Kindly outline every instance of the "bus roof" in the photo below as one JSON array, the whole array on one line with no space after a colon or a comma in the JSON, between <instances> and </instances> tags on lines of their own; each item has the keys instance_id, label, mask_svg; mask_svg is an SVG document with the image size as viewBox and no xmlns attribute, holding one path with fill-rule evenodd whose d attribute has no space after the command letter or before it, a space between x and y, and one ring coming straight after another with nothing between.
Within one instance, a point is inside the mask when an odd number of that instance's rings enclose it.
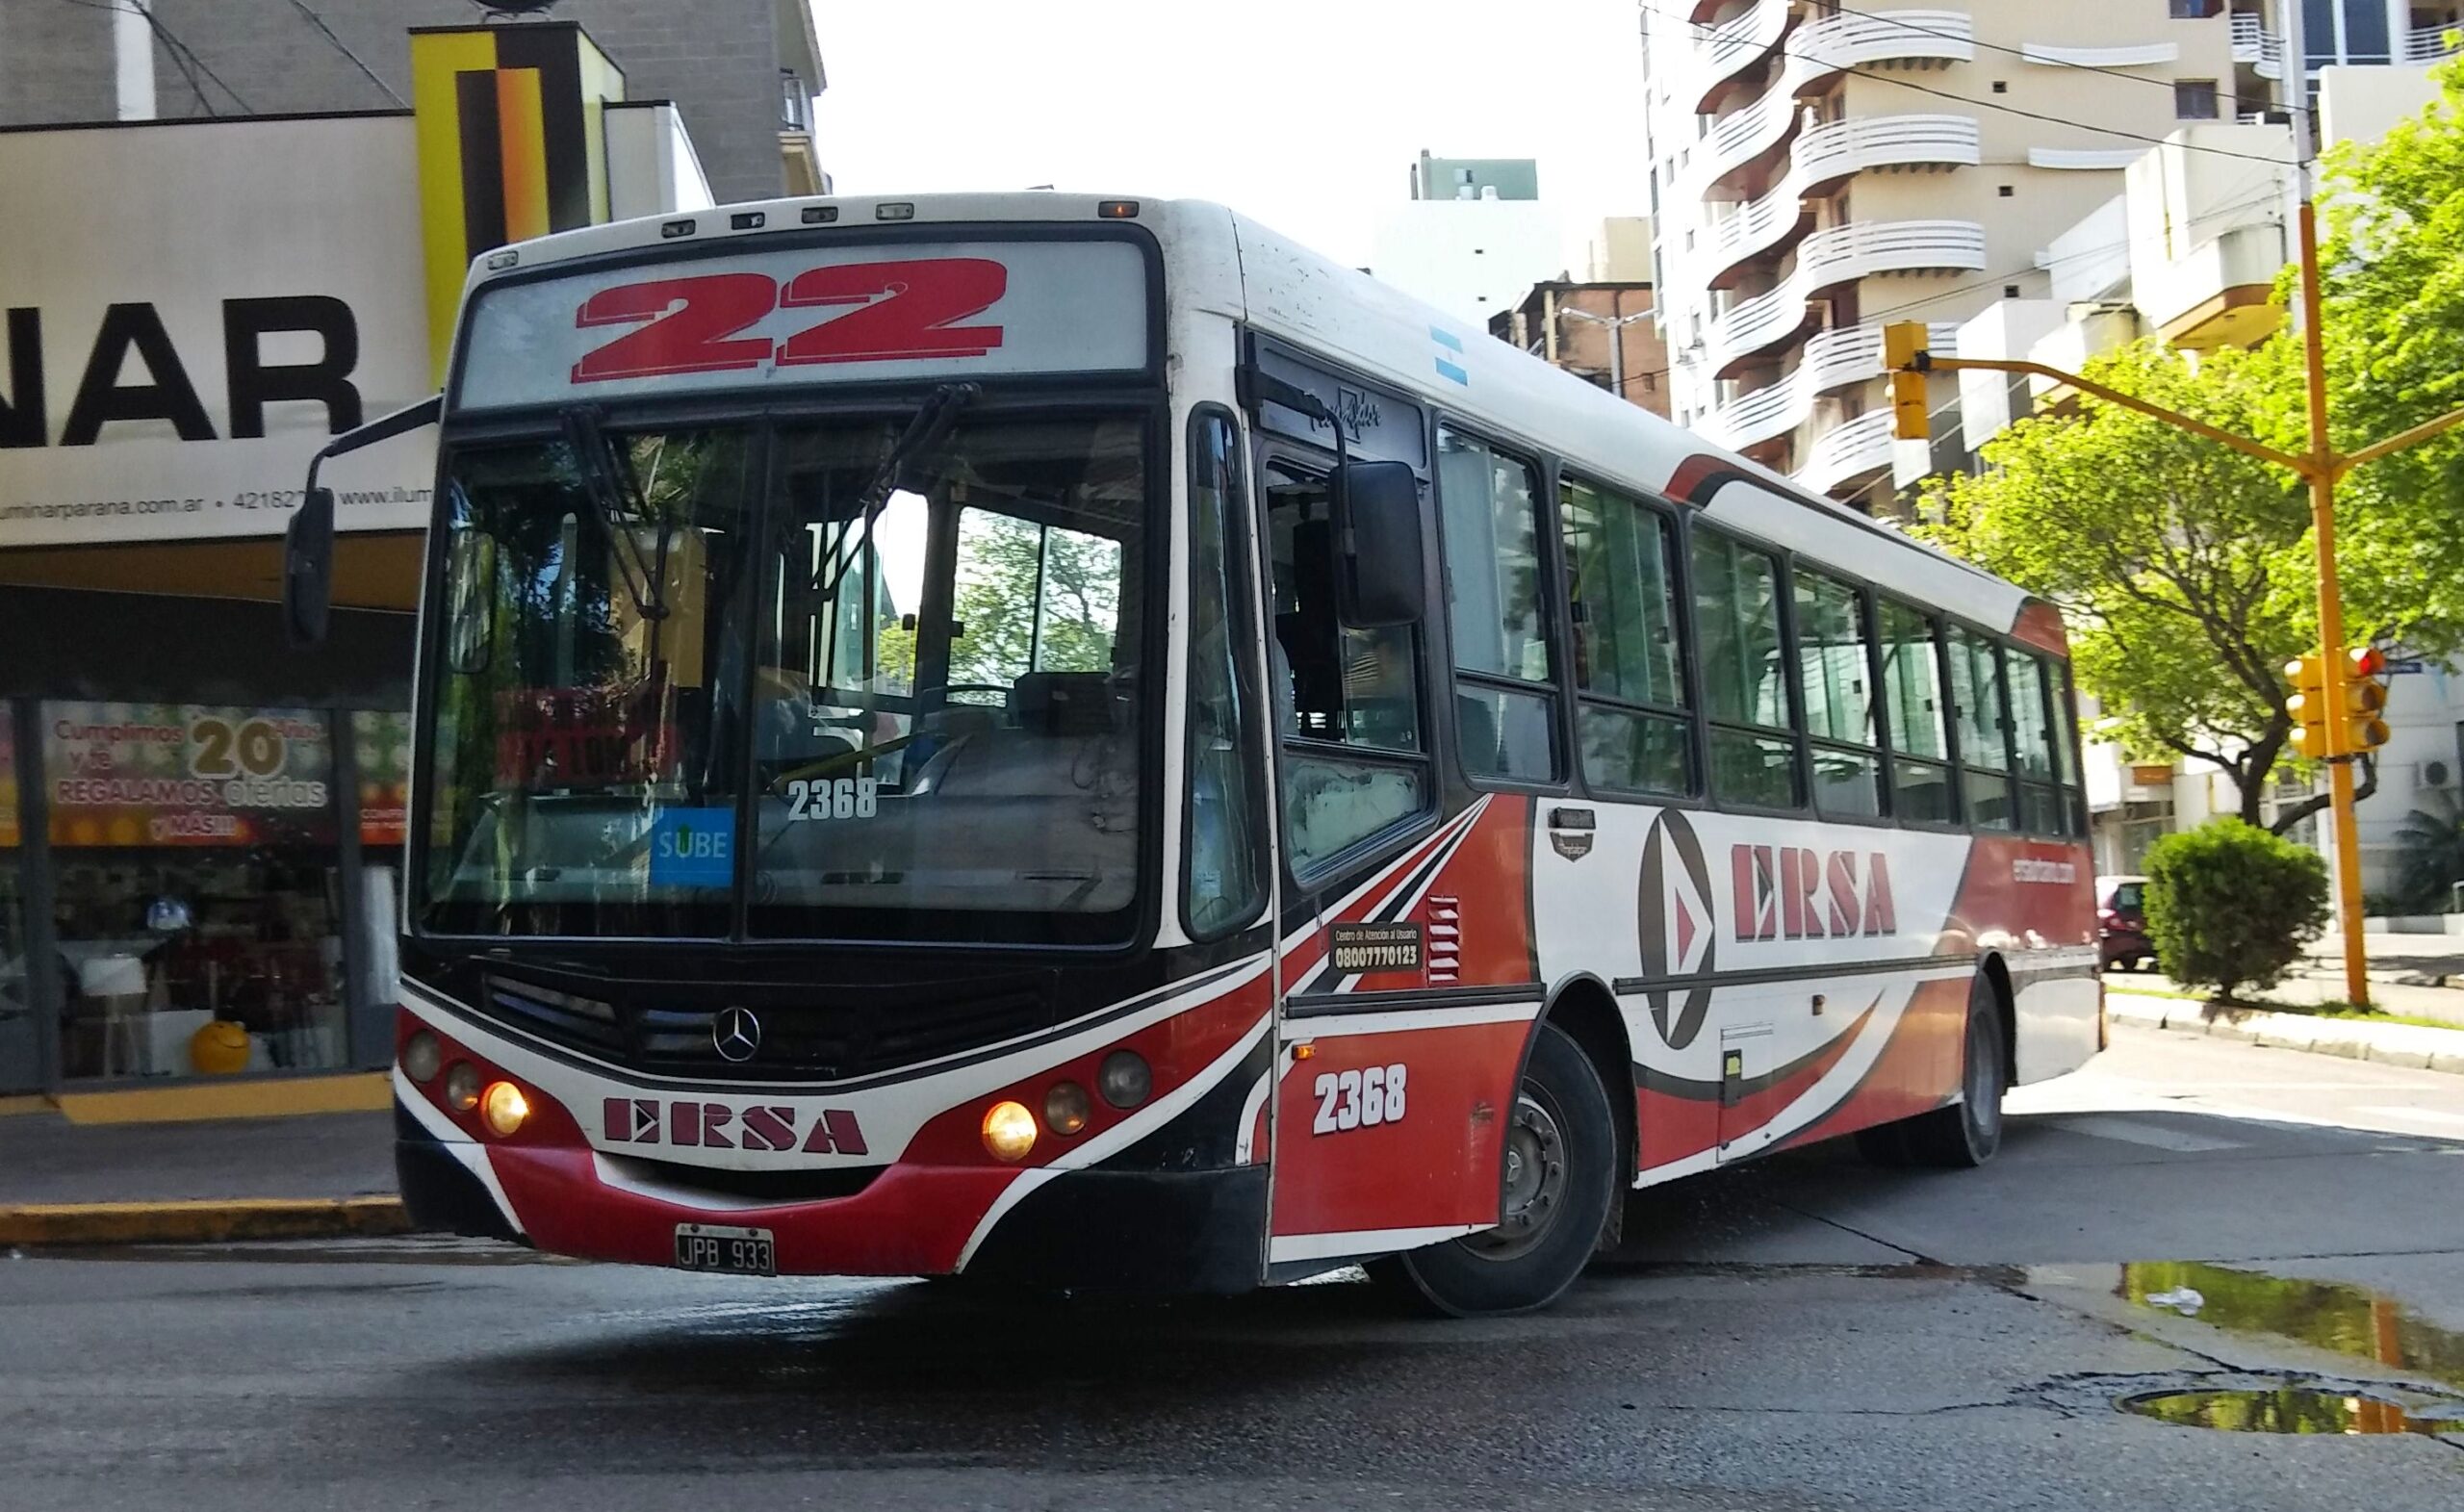
<instances>
[{"instance_id":1,"label":"bus roof","mask_svg":"<svg viewBox=\"0 0 2464 1512\"><path fill-rule=\"evenodd\" d=\"M473 263L464 300L499 276L567 261L834 226L1138 223L1153 231L1165 248L1168 298L1245 321L1254 329L1307 348L1478 427L1550 451L1576 472L1700 505L1715 520L1970 620L2060 650L2059 619L2014 585L1722 448L1352 268L1335 262L1228 208L1202 201L1040 192L782 198L637 218L560 232L487 254Z\"/></svg>"}]
</instances>

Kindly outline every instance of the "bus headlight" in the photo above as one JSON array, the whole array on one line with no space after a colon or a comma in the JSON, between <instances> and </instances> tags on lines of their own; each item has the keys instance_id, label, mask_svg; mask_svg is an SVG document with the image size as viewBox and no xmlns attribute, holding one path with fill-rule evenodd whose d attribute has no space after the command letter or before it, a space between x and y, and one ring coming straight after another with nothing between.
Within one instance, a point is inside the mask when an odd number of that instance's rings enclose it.
<instances>
[{"instance_id":1,"label":"bus headlight","mask_svg":"<svg viewBox=\"0 0 2464 1512\"><path fill-rule=\"evenodd\" d=\"M1015 1101L1005 1100L990 1107L983 1117L982 1136L987 1151L1005 1163L1022 1160L1033 1148L1037 1136L1037 1120L1024 1105Z\"/></svg>"},{"instance_id":2,"label":"bus headlight","mask_svg":"<svg viewBox=\"0 0 2464 1512\"><path fill-rule=\"evenodd\" d=\"M1130 1050L1116 1050L1104 1060L1099 1069L1098 1086L1105 1100L1116 1108L1130 1109L1142 1105L1151 1093L1152 1082L1150 1067L1142 1056Z\"/></svg>"},{"instance_id":3,"label":"bus headlight","mask_svg":"<svg viewBox=\"0 0 2464 1512\"><path fill-rule=\"evenodd\" d=\"M528 1117L530 1110L526 1097L520 1088L508 1081L497 1081L487 1086L481 1100L482 1118L490 1130L500 1137L509 1137L518 1132Z\"/></svg>"},{"instance_id":4,"label":"bus headlight","mask_svg":"<svg viewBox=\"0 0 2464 1512\"><path fill-rule=\"evenodd\" d=\"M441 1068L442 1045L437 1036L424 1029L414 1033L405 1043L400 1058L401 1068L412 1081L424 1085L433 1080Z\"/></svg>"},{"instance_id":5,"label":"bus headlight","mask_svg":"<svg viewBox=\"0 0 2464 1512\"><path fill-rule=\"evenodd\" d=\"M1065 1137L1074 1136L1087 1128L1091 1115L1091 1103L1085 1089L1071 1081L1055 1084L1048 1091L1044 1103L1044 1123L1055 1135Z\"/></svg>"},{"instance_id":6,"label":"bus headlight","mask_svg":"<svg viewBox=\"0 0 2464 1512\"><path fill-rule=\"evenodd\" d=\"M458 1063L448 1072L445 1089L447 1103L456 1112L468 1113L477 1106L480 1096L481 1084L478 1069L467 1063Z\"/></svg>"}]
</instances>

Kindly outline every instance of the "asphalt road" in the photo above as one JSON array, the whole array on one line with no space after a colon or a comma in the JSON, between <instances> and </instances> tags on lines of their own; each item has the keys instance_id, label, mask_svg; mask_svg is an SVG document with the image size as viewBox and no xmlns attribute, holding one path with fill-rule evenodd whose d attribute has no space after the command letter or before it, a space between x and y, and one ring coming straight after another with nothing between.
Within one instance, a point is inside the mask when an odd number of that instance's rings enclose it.
<instances>
[{"instance_id":1,"label":"asphalt road","mask_svg":"<svg viewBox=\"0 0 2464 1512\"><path fill-rule=\"evenodd\" d=\"M1209 1303L995 1298L921 1283L756 1282L530 1261L490 1246L401 1241L116 1258L23 1258L0 1264L0 1507L236 1509L521 1506L545 1512L772 1508L2453 1508L2464 1503L2464 1436L2287 1437L2204 1432L2122 1415L2117 1397L2173 1385L2401 1382L2464 1397L2464 1079L2143 1031L2069 1081L2024 1091L2002 1162L1964 1175L1868 1171L1839 1150L1814 1150L1673 1188L1636 1216L1639 1257L1604 1267L1545 1316L1464 1324L1397 1316L1365 1287L1339 1281ZM2196 1321L2133 1299L2188 1281L2205 1297Z\"/></svg>"}]
</instances>

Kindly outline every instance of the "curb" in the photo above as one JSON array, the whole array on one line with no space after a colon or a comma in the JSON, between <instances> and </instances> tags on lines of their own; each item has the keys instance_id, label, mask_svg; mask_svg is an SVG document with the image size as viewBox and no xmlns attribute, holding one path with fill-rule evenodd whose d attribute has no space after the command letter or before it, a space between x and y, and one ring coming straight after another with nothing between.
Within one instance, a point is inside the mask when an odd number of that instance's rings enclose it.
<instances>
[{"instance_id":1,"label":"curb","mask_svg":"<svg viewBox=\"0 0 2464 1512\"><path fill-rule=\"evenodd\" d=\"M237 1241L286 1240L398 1235L412 1230L398 1196L362 1196L337 1199L245 1199L0 1206L0 1244L29 1246L161 1243L212 1243Z\"/></svg>"},{"instance_id":2,"label":"curb","mask_svg":"<svg viewBox=\"0 0 2464 1512\"><path fill-rule=\"evenodd\" d=\"M2191 1000L2141 996L2108 987L2107 1013L2117 1020L2183 1033L2239 1039L2268 1047L2291 1049L2406 1067L2464 1075L2464 1029L2444 1029L2223 1007Z\"/></svg>"}]
</instances>

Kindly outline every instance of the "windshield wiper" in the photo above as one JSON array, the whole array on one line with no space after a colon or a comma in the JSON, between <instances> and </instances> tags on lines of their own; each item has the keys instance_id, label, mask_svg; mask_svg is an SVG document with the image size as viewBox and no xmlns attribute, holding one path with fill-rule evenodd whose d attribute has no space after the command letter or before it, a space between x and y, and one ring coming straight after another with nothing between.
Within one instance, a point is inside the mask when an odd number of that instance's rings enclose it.
<instances>
[{"instance_id":1,"label":"windshield wiper","mask_svg":"<svg viewBox=\"0 0 2464 1512\"><path fill-rule=\"evenodd\" d=\"M666 520L657 522L655 563L644 561L639 541L616 522L620 510L647 523L651 511L631 467L618 454L604 428L603 412L593 405L572 405L560 410L560 422L597 522L609 544L612 563L638 613L646 621L663 621L669 614L662 591L673 530Z\"/></svg>"},{"instance_id":2,"label":"windshield wiper","mask_svg":"<svg viewBox=\"0 0 2464 1512\"><path fill-rule=\"evenodd\" d=\"M907 463L945 438L963 409L982 393L977 383L941 384L926 398L903 432L891 443L857 498L853 539L834 551L826 579L817 576L813 586L824 600L834 599L843 578L862 557L875 523L886 506Z\"/></svg>"}]
</instances>

